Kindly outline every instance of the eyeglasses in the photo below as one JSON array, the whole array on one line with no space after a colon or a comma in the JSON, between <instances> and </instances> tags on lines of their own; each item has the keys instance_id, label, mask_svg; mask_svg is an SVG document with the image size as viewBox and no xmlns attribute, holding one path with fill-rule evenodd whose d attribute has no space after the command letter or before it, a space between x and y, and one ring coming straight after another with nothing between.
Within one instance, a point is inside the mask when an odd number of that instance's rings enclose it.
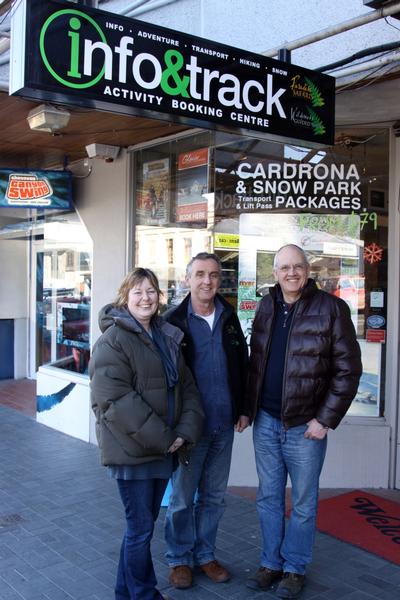
<instances>
[{"instance_id":1,"label":"eyeglasses","mask_svg":"<svg viewBox=\"0 0 400 600\"><path fill-rule=\"evenodd\" d=\"M303 263L297 263L299 264L291 265L283 265L277 268L276 270L282 273L287 273L291 271L298 272L302 272L306 269L306 265Z\"/></svg>"}]
</instances>

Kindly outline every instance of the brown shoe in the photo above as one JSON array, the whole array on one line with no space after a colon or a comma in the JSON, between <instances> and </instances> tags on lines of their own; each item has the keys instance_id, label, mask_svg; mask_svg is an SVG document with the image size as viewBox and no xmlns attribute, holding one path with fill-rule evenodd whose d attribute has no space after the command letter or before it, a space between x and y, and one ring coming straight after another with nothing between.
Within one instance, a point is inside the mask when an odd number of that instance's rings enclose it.
<instances>
[{"instance_id":1,"label":"brown shoe","mask_svg":"<svg viewBox=\"0 0 400 600\"><path fill-rule=\"evenodd\" d=\"M192 570L188 565L179 565L170 568L169 582L177 589L185 589L191 587L193 583L193 579Z\"/></svg>"},{"instance_id":2,"label":"brown shoe","mask_svg":"<svg viewBox=\"0 0 400 600\"><path fill-rule=\"evenodd\" d=\"M200 565L201 570L215 583L221 583L225 582L229 580L231 576L228 570L220 564L216 559L205 564Z\"/></svg>"}]
</instances>

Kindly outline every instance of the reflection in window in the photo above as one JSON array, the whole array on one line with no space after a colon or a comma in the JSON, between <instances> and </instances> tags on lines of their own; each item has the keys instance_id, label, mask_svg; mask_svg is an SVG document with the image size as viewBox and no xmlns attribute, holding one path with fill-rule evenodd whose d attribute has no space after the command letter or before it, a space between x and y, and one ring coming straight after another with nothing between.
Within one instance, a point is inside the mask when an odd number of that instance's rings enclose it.
<instances>
[{"instance_id":1,"label":"reflection in window","mask_svg":"<svg viewBox=\"0 0 400 600\"><path fill-rule=\"evenodd\" d=\"M164 307L179 304L187 293L185 270L187 262L200 251L215 251L222 260L221 292L236 309L247 338L250 334L257 302L274 285L273 256L284 243L296 243L308 253L312 275L320 288L343 299L349 306L361 348L364 372L356 399L349 414L378 417L384 412L387 290L388 208L388 131L384 129L346 129L337 134L335 145L329 148L313 149L219 132L201 132L145 148L135 153L137 245L134 264L152 267L159 277L164 294Z\"/></svg>"},{"instance_id":2,"label":"reflection in window","mask_svg":"<svg viewBox=\"0 0 400 600\"><path fill-rule=\"evenodd\" d=\"M184 249L185 261L187 264L190 260L192 256L192 242L191 238L184 238Z\"/></svg>"},{"instance_id":3,"label":"reflection in window","mask_svg":"<svg viewBox=\"0 0 400 600\"><path fill-rule=\"evenodd\" d=\"M92 242L85 228L75 213L46 216L44 221L43 252L37 253L37 294L36 357L37 367L47 364L80 373L86 373L90 354L90 322L92 263Z\"/></svg>"},{"instance_id":4,"label":"reflection in window","mask_svg":"<svg viewBox=\"0 0 400 600\"><path fill-rule=\"evenodd\" d=\"M167 256L168 264L173 264L174 260L174 248L173 239L168 239L166 240L167 244Z\"/></svg>"},{"instance_id":5,"label":"reflection in window","mask_svg":"<svg viewBox=\"0 0 400 600\"><path fill-rule=\"evenodd\" d=\"M213 135L209 132L202 132L198 134L148 147L135 153L135 193L136 221L135 238L136 242L135 265L148 267L154 270L158 276L163 294L161 298L161 312L169 306L179 304L188 292L185 277L187 264L193 255L203 251L212 251L212 232L208 226L211 202L208 197L213 187L210 179L211 159L209 145Z\"/></svg>"}]
</instances>

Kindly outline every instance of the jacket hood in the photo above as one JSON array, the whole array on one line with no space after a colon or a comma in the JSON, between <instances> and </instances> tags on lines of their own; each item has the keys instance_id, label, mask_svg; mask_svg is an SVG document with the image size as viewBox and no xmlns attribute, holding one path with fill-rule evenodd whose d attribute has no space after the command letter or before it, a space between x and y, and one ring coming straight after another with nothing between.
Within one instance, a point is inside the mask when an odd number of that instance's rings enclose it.
<instances>
[{"instance_id":1,"label":"jacket hood","mask_svg":"<svg viewBox=\"0 0 400 600\"><path fill-rule=\"evenodd\" d=\"M115 324L132 331L140 332L140 328L126 308L122 308L116 307L112 304L107 304L100 310L98 320L99 326L102 333Z\"/></svg>"},{"instance_id":2,"label":"jacket hood","mask_svg":"<svg viewBox=\"0 0 400 600\"><path fill-rule=\"evenodd\" d=\"M112 304L106 304L100 311L98 321L101 332L103 333L111 326L115 325L135 333L142 333L143 330L130 313L126 307L120 308ZM154 316L152 321L168 336L174 339L178 344L182 340L183 334L179 329L171 324L166 322L158 316Z\"/></svg>"}]
</instances>

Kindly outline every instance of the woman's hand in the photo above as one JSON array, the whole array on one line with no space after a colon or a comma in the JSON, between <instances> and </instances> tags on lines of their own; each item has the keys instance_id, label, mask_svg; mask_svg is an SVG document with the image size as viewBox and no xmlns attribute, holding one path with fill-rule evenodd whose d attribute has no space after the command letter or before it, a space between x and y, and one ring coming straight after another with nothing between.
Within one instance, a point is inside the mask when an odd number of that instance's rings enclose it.
<instances>
[{"instance_id":1,"label":"woman's hand","mask_svg":"<svg viewBox=\"0 0 400 600\"><path fill-rule=\"evenodd\" d=\"M185 442L184 438L178 437L176 439L170 447L169 446L168 453L173 453L177 451Z\"/></svg>"}]
</instances>

